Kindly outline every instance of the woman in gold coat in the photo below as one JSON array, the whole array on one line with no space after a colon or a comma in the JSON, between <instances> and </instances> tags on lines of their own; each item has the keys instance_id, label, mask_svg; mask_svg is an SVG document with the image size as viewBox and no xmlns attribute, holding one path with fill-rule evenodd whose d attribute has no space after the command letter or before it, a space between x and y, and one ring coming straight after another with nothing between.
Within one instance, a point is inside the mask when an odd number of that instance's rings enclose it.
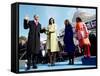
<instances>
[{"instance_id":1,"label":"woman in gold coat","mask_svg":"<svg viewBox=\"0 0 100 76\"><path fill-rule=\"evenodd\" d=\"M56 26L55 22L53 18L50 18L49 21L48 29L47 40L47 47L49 54L49 59L51 66L56 65L54 64L56 60L56 54L59 50L58 43L56 30Z\"/></svg>"}]
</instances>

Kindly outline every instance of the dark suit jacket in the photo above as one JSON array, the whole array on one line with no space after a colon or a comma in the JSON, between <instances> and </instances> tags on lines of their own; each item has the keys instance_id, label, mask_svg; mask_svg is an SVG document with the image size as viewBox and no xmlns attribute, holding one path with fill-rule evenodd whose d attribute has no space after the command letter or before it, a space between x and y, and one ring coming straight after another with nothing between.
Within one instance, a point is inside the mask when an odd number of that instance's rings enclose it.
<instances>
[{"instance_id":1,"label":"dark suit jacket","mask_svg":"<svg viewBox=\"0 0 100 76\"><path fill-rule=\"evenodd\" d=\"M24 19L24 29L29 29L28 37L27 48L27 52L29 52L35 54L39 53L40 49L40 33L43 33L43 30L41 30L41 25L42 24L38 23L37 27L34 21L29 21L27 24L27 20Z\"/></svg>"}]
</instances>

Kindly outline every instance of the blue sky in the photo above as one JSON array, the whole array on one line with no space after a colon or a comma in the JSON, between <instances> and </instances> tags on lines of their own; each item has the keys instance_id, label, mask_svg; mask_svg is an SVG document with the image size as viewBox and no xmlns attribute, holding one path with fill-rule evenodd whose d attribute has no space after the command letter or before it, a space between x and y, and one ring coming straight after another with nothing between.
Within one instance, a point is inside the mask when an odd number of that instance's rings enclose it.
<instances>
[{"instance_id":1,"label":"blue sky","mask_svg":"<svg viewBox=\"0 0 100 76\"><path fill-rule=\"evenodd\" d=\"M39 21L42 25L42 27L47 27L48 25L48 21L50 17L53 17L54 18L57 25L57 33L60 29L64 28L64 21L65 19L69 19L70 23L72 21L73 15L76 11L76 8L70 7L57 7L47 6L43 6L29 5L20 5L19 8L19 36L26 36L27 38L28 34L28 30L29 32L28 28L26 31L23 27L23 21L25 16L28 15L30 20L33 20L33 16L34 14L38 14L39 16ZM78 9L88 13L93 14L95 14L95 12L96 14L95 9L80 8Z\"/></svg>"}]
</instances>

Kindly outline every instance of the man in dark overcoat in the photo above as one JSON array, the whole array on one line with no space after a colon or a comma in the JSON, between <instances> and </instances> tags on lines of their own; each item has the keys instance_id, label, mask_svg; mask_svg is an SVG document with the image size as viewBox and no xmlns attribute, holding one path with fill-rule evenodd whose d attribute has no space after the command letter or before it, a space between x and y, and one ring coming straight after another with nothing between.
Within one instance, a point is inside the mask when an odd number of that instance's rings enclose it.
<instances>
[{"instance_id":1,"label":"man in dark overcoat","mask_svg":"<svg viewBox=\"0 0 100 76\"><path fill-rule=\"evenodd\" d=\"M35 69L37 68L36 64L37 60L38 57L37 57L40 50L40 33L43 33L44 31L44 29L41 29L41 24L39 22L39 16L38 15L34 15L34 20L29 21L28 17L27 16L24 20L24 29L29 29L28 37L27 48L27 61L28 59L27 64L27 69L26 67L27 70L30 69L31 63L32 61L32 68Z\"/></svg>"}]
</instances>

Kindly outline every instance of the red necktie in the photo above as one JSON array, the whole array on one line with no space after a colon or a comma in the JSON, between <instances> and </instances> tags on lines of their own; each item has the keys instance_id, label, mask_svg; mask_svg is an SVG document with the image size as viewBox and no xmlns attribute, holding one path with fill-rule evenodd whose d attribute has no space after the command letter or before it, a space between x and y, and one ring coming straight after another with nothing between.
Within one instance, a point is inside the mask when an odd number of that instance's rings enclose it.
<instances>
[{"instance_id":1,"label":"red necktie","mask_svg":"<svg viewBox=\"0 0 100 76\"><path fill-rule=\"evenodd\" d=\"M38 22L36 21L35 23L37 27L38 23Z\"/></svg>"}]
</instances>

